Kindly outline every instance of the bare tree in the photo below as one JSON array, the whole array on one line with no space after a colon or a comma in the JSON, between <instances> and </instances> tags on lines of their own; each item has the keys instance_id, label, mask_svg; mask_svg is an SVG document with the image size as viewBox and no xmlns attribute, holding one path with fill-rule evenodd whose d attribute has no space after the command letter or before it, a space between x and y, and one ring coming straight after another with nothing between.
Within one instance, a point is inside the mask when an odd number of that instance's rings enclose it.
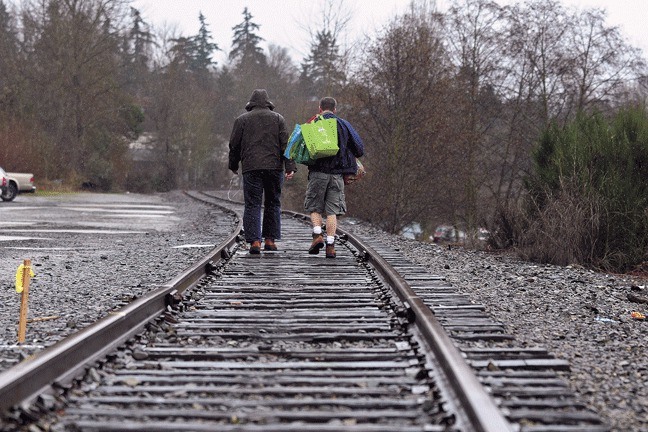
<instances>
[{"instance_id":1,"label":"bare tree","mask_svg":"<svg viewBox=\"0 0 648 432\"><path fill-rule=\"evenodd\" d=\"M301 97L298 91L299 70L290 57L287 49L270 43L268 51L268 70L267 74L268 84L266 88L273 94L273 101L284 116L289 119L297 121L303 114L300 109L302 106L300 102Z\"/></svg>"},{"instance_id":2,"label":"bare tree","mask_svg":"<svg viewBox=\"0 0 648 432\"><path fill-rule=\"evenodd\" d=\"M455 148L453 160L454 170L463 187L455 192L461 204L453 219L460 219L467 227L470 233L476 232L477 225L483 223L492 202L488 193L488 185L494 180L492 158L488 155L499 152L500 141L496 138L501 110L499 86L505 72L502 67L505 57L503 53L505 23L502 8L495 2L488 0L464 0L453 5L449 10L446 22L447 36L453 61L457 69L455 76L455 95L451 106L456 122L454 138Z\"/></svg>"},{"instance_id":3,"label":"bare tree","mask_svg":"<svg viewBox=\"0 0 648 432\"><path fill-rule=\"evenodd\" d=\"M629 45L624 39L617 27L606 26L606 11L599 9L586 9L574 17L575 25L568 34L569 62L563 78L570 97L571 105L571 111L575 113L595 108L601 109L612 104L617 104L619 94L624 94L623 87L629 83L636 82L645 70L646 65L641 56L640 50Z\"/></svg>"},{"instance_id":4,"label":"bare tree","mask_svg":"<svg viewBox=\"0 0 648 432\"><path fill-rule=\"evenodd\" d=\"M508 16L510 25L507 37L508 43L507 50L511 57L509 65L510 69L507 83L509 92L508 96L512 98L525 98L537 105L538 112L541 117L543 127L555 118L564 118L569 109L566 103L566 89L562 78L567 68L569 56L567 43L569 30L575 25L573 16L567 14L562 4L555 0L529 0L522 4L517 4L510 8Z\"/></svg>"},{"instance_id":5,"label":"bare tree","mask_svg":"<svg viewBox=\"0 0 648 432\"><path fill-rule=\"evenodd\" d=\"M31 84L29 101L41 126L55 147L48 155L53 157L43 163L53 163L57 171L65 173L71 178L77 177L82 181L89 181L108 188L114 177L114 164L120 164L126 150L122 133L125 127L120 115L124 106L130 103L129 97L119 87L119 59L121 26L127 13L125 1L120 0L55 0L30 3L23 11L24 47L27 60L26 75Z\"/></svg>"},{"instance_id":6,"label":"bare tree","mask_svg":"<svg viewBox=\"0 0 648 432\"><path fill-rule=\"evenodd\" d=\"M358 200L352 207L365 217L391 232L397 232L410 223L424 219L438 202L441 188L437 182L443 179L445 157L447 153L444 141L448 121L444 108L447 101L450 73L446 56L442 45L439 17L423 7L413 7L410 12L394 19L381 35L367 47L358 72L353 78L350 93L353 97L349 105L354 108L347 115L354 121L367 143L366 162L372 175L364 185L365 196L377 197L373 199Z\"/></svg>"},{"instance_id":7,"label":"bare tree","mask_svg":"<svg viewBox=\"0 0 648 432\"><path fill-rule=\"evenodd\" d=\"M586 9L580 12L574 9L566 9L557 1L529 0L505 9L507 25L504 42L499 49L505 56L501 63L505 72L498 86L503 110L501 118L502 126L498 130L501 145L498 152L489 152L495 156L498 175L490 188L499 205L504 206L512 200L516 200L522 190L522 178L529 174L531 168L530 153L542 130L552 122L564 123L583 110L604 109L618 104L627 97L628 82L637 81L645 67L637 50L627 45L617 28L606 26L604 12L594 9Z\"/></svg>"}]
</instances>

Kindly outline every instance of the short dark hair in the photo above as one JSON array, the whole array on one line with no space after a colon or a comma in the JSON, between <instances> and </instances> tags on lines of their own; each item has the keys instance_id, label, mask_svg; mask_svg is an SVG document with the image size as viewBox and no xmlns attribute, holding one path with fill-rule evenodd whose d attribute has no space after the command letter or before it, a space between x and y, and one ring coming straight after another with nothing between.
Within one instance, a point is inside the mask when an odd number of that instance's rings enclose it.
<instances>
[{"instance_id":1,"label":"short dark hair","mask_svg":"<svg viewBox=\"0 0 648 432\"><path fill-rule=\"evenodd\" d=\"M326 111L326 110L331 111L335 110L337 104L336 100L332 97L323 97L320 101L319 106L321 110Z\"/></svg>"}]
</instances>

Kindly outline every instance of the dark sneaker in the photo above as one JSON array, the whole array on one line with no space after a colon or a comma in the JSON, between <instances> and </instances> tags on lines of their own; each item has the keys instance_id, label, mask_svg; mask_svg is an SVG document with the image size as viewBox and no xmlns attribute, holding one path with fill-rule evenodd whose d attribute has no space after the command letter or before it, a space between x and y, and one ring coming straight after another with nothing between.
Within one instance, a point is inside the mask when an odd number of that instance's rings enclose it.
<instances>
[{"instance_id":1,"label":"dark sneaker","mask_svg":"<svg viewBox=\"0 0 648 432\"><path fill-rule=\"evenodd\" d=\"M266 237L264 247L265 252L266 251L277 251L278 249L273 239L267 239Z\"/></svg>"},{"instance_id":2,"label":"dark sneaker","mask_svg":"<svg viewBox=\"0 0 648 432\"><path fill-rule=\"evenodd\" d=\"M325 245L323 237L320 233L320 235L313 234L313 241L308 251L309 254L318 254L319 252Z\"/></svg>"},{"instance_id":3,"label":"dark sneaker","mask_svg":"<svg viewBox=\"0 0 648 432\"><path fill-rule=\"evenodd\" d=\"M260 254L261 252L261 242L259 241L255 241L251 243L249 251L250 254Z\"/></svg>"},{"instance_id":4,"label":"dark sneaker","mask_svg":"<svg viewBox=\"0 0 648 432\"><path fill-rule=\"evenodd\" d=\"M333 244L327 244L326 247L326 258L336 258L336 254L335 249Z\"/></svg>"}]
</instances>

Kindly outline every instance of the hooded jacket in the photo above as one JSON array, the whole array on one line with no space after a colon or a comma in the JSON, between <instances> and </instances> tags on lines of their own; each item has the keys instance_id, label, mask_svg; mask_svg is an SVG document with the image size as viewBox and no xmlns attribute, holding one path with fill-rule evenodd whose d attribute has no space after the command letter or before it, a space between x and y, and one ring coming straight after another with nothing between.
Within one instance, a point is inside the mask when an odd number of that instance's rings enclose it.
<instances>
[{"instance_id":1,"label":"hooded jacket","mask_svg":"<svg viewBox=\"0 0 648 432\"><path fill-rule=\"evenodd\" d=\"M283 170L285 165L286 172L296 171L296 165L294 161L286 159L283 155L286 147L289 135L284 118L278 113L274 112L274 105L268 98L266 90L262 89L256 89L245 107L247 112L236 118L229 141L229 161L228 168L233 171L237 171L240 163L243 173L254 170Z\"/></svg>"}]
</instances>

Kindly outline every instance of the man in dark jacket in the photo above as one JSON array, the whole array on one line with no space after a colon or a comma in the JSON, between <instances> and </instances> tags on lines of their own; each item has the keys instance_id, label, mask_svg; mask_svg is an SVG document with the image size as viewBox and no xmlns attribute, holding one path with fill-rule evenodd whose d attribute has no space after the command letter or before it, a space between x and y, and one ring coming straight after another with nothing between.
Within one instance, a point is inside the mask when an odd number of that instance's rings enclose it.
<instances>
[{"instance_id":1,"label":"man in dark jacket","mask_svg":"<svg viewBox=\"0 0 648 432\"><path fill-rule=\"evenodd\" d=\"M239 162L242 168L244 199L245 204L243 220L245 239L250 245L250 254L257 254L261 253L261 239L265 239L264 250L277 251L275 240L281 239L281 191L285 174L285 179L291 179L296 169L296 163L283 157L289 135L283 116L274 111L274 105L269 99L265 89L255 89L245 108L247 112L241 115L235 120L229 143L229 169L238 176ZM263 222L261 222L262 200L264 205Z\"/></svg>"},{"instance_id":2,"label":"man in dark jacket","mask_svg":"<svg viewBox=\"0 0 648 432\"><path fill-rule=\"evenodd\" d=\"M320 113L324 119L337 118L338 142L339 151L336 155L315 160L314 164L309 165L308 183L304 206L306 211L310 213L313 230L313 241L309 249L309 254L318 254L320 249L325 245L322 231L323 215L326 215L326 258L336 258L334 242L337 225L337 216L345 214L346 208L343 175L348 174L357 174L357 158L364 155L364 144L357 133L348 121L336 116L336 100L331 97L325 97L320 100L319 109Z\"/></svg>"}]
</instances>

